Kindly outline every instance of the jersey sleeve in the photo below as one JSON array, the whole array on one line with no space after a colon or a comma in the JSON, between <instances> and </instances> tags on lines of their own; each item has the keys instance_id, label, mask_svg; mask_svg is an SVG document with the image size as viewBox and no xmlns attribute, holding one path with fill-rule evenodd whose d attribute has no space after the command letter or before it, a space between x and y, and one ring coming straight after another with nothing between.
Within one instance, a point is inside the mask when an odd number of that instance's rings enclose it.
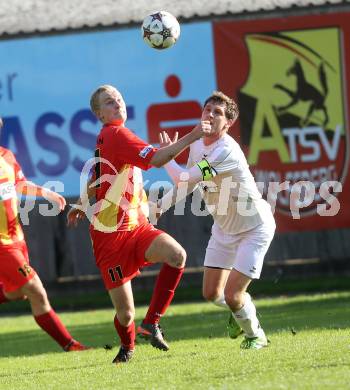
<instances>
[{"instance_id":1,"label":"jersey sleeve","mask_svg":"<svg viewBox=\"0 0 350 390\"><path fill-rule=\"evenodd\" d=\"M207 157L196 163L193 160L190 153L187 164L187 168L185 169L180 166L173 160L166 164L165 167L169 175L176 184L180 181L187 181L191 184L195 184L201 181L209 181L218 174L228 172L237 167L239 163L238 159L234 157L233 149L228 145L213 150Z\"/></svg>"},{"instance_id":2,"label":"jersey sleeve","mask_svg":"<svg viewBox=\"0 0 350 390\"><path fill-rule=\"evenodd\" d=\"M187 169L191 168L195 163L193 160L193 143L192 145L191 143L190 148L189 154L186 166Z\"/></svg>"},{"instance_id":3,"label":"jersey sleeve","mask_svg":"<svg viewBox=\"0 0 350 390\"><path fill-rule=\"evenodd\" d=\"M155 148L138 137L127 128L117 128L111 132L111 136L108 140L109 144L108 147L114 148L115 152L118 153L118 158L122 160L126 163L131 164L140 168L144 170L151 168L150 161L157 150L157 148Z\"/></svg>"},{"instance_id":4,"label":"jersey sleeve","mask_svg":"<svg viewBox=\"0 0 350 390\"><path fill-rule=\"evenodd\" d=\"M171 178L174 183L177 184L181 181L185 181L192 185L196 184L202 180L202 174L198 164L188 169L184 168L179 165L173 160L164 165L164 166L168 174Z\"/></svg>"}]
</instances>

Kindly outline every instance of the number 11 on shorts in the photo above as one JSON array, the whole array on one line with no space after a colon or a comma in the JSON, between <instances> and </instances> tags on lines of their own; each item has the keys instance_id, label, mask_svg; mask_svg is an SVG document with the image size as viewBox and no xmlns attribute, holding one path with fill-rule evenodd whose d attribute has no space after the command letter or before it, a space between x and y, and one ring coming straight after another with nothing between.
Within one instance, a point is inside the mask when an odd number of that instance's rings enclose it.
<instances>
[{"instance_id":1,"label":"number 11 on shorts","mask_svg":"<svg viewBox=\"0 0 350 390\"><path fill-rule=\"evenodd\" d=\"M112 282L116 282L116 277L120 278L118 279L123 279L123 274L120 266L119 265L113 268L109 268L108 271L109 274L111 278Z\"/></svg>"}]
</instances>

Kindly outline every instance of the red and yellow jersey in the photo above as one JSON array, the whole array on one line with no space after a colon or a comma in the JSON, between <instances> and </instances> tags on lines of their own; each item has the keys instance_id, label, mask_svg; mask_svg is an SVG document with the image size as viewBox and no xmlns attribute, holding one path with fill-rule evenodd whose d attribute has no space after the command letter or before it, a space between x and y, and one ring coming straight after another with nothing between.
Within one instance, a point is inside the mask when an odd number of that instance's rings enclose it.
<instances>
[{"instance_id":1,"label":"red and yellow jersey","mask_svg":"<svg viewBox=\"0 0 350 390\"><path fill-rule=\"evenodd\" d=\"M103 232L130 231L140 224L147 222L148 212L147 198L143 186L143 182L141 169L146 170L150 168L150 161L156 150L153 146L146 143L139 138L128 129L122 126L120 121L116 120L108 124L104 125L97 139L95 155L95 177L97 185L96 192L96 206L94 212L91 229Z\"/></svg>"},{"instance_id":2,"label":"red and yellow jersey","mask_svg":"<svg viewBox=\"0 0 350 390\"><path fill-rule=\"evenodd\" d=\"M20 166L17 162L15 157L12 152L0 146L0 245L10 245L24 239L23 233L18 218L18 200L16 192L16 184L22 181L26 181Z\"/></svg>"}]
</instances>

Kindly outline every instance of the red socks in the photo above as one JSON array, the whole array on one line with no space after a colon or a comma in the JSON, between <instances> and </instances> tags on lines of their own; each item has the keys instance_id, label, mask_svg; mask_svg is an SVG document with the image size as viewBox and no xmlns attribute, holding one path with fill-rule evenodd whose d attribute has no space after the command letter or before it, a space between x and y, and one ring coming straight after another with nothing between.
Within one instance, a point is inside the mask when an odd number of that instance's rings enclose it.
<instances>
[{"instance_id":1,"label":"red socks","mask_svg":"<svg viewBox=\"0 0 350 390\"><path fill-rule=\"evenodd\" d=\"M0 283L0 304L10 301L5 297L4 293L3 286L3 285L4 284Z\"/></svg>"},{"instance_id":2,"label":"red socks","mask_svg":"<svg viewBox=\"0 0 350 390\"><path fill-rule=\"evenodd\" d=\"M165 263L162 267L157 278L150 305L146 316L143 322L147 324L153 324L157 323L162 315L163 315L170 304L174 296L175 290L179 282L184 271L184 268L179 269L179 268L172 267ZM114 320L115 327L120 337L122 346L129 350L134 349L135 337L135 323L133 322L128 327L122 326L117 318L116 314Z\"/></svg>"},{"instance_id":3,"label":"red socks","mask_svg":"<svg viewBox=\"0 0 350 390\"><path fill-rule=\"evenodd\" d=\"M52 308L49 312L38 316L33 316L38 325L48 334L63 348L67 346L71 342L73 338L72 337L57 315Z\"/></svg>"},{"instance_id":4,"label":"red socks","mask_svg":"<svg viewBox=\"0 0 350 390\"><path fill-rule=\"evenodd\" d=\"M158 275L149 308L143 323L153 324L159 322L161 316L163 315L170 304L174 296L175 290L181 278L185 268L178 268L172 267L165 263L164 263Z\"/></svg>"},{"instance_id":5,"label":"red socks","mask_svg":"<svg viewBox=\"0 0 350 390\"><path fill-rule=\"evenodd\" d=\"M121 342L122 346L126 348L128 350L133 350L135 347L135 336L136 338L135 329L135 323L133 320L132 324L126 327L120 324L119 320L117 319L117 315L115 315L114 320L114 324L117 331L121 340Z\"/></svg>"},{"instance_id":6,"label":"red socks","mask_svg":"<svg viewBox=\"0 0 350 390\"><path fill-rule=\"evenodd\" d=\"M38 316L33 316L38 325L48 334L63 348L69 344L72 340L72 337L53 309L48 312ZM4 294L3 289L3 285L4 284L0 283L0 304L8 301Z\"/></svg>"}]
</instances>

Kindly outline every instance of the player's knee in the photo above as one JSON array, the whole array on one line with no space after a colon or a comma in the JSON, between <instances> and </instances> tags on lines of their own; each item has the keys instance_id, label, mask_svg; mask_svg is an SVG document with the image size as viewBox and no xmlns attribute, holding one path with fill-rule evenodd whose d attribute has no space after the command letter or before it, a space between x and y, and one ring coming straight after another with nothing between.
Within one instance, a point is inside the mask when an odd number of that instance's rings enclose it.
<instances>
[{"instance_id":1,"label":"player's knee","mask_svg":"<svg viewBox=\"0 0 350 390\"><path fill-rule=\"evenodd\" d=\"M122 326L126 327L131 325L134 320L134 311L130 309L119 313L118 314L117 316L119 321Z\"/></svg>"},{"instance_id":2,"label":"player's knee","mask_svg":"<svg viewBox=\"0 0 350 390\"><path fill-rule=\"evenodd\" d=\"M186 259L187 255L185 250L180 246L175 248L174 249L169 258L169 265L176 268L181 268L185 267Z\"/></svg>"},{"instance_id":3,"label":"player's knee","mask_svg":"<svg viewBox=\"0 0 350 390\"><path fill-rule=\"evenodd\" d=\"M209 289L205 288L204 290L203 288L202 294L204 299L211 302L214 302L219 299L220 295L219 291L216 289Z\"/></svg>"},{"instance_id":4,"label":"player's knee","mask_svg":"<svg viewBox=\"0 0 350 390\"><path fill-rule=\"evenodd\" d=\"M243 307L244 303L244 297L245 297L244 293L240 292L235 292L231 293L225 292L225 299L226 303L230 306L230 308L234 310L234 309L238 310Z\"/></svg>"}]
</instances>

